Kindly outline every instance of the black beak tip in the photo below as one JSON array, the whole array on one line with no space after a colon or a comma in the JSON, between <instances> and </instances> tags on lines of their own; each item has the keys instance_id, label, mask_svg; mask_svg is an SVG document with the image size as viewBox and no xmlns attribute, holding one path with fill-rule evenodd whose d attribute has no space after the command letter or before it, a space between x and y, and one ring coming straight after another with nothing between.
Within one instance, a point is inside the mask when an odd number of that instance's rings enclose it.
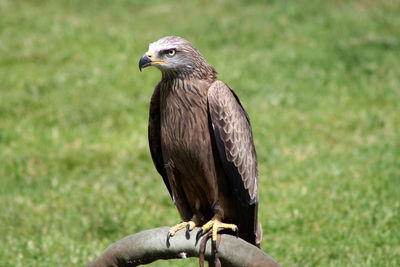
<instances>
[{"instance_id":1,"label":"black beak tip","mask_svg":"<svg viewBox=\"0 0 400 267\"><path fill-rule=\"evenodd\" d=\"M139 69L141 72L143 68L150 66L152 62L147 56L148 55L143 55L140 60L139 63Z\"/></svg>"}]
</instances>

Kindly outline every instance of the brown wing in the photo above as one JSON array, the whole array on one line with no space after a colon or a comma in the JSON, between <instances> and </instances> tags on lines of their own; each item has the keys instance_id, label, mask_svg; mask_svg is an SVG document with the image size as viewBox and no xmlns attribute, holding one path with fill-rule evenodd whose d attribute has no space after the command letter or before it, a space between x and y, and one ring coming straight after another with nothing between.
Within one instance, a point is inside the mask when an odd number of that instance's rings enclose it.
<instances>
[{"instance_id":1,"label":"brown wing","mask_svg":"<svg viewBox=\"0 0 400 267\"><path fill-rule=\"evenodd\" d=\"M233 190L237 193L240 200L248 204L255 204L258 200L258 191L257 178L258 174L257 167L257 161L250 122L247 114L234 92L224 83L220 81L216 81L209 89L208 94L208 102L211 121L220 157L223 163L223 166Z\"/></svg>"},{"instance_id":2,"label":"brown wing","mask_svg":"<svg viewBox=\"0 0 400 267\"><path fill-rule=\"evenodd\" d=\"M261 239L262 233L261 225L257 221L258 205L258 179L257 160L249 117L234 92L224 83L220 81L215 81L209 89L208 94L208 107L215 140L222 166L227 177L228 181L235 203L239 229L243 234L242 238L253 244L258 245Z\"/></svg>"},{"instance_id":3,"label":"brown wing","mask_svg":"<svg viewBox=\"0 0 400 267\"><path fill-rule=\"evenodd\" d=\"M152 96L150 103L149 121L148 128L148 133L149 145L152 158L154 164L157 170L162 177L167 188L172 199L172 194L171 187L168 180L167 174L165 170L162 156L161 143L160 118L160 87L161 86L157 85Z\"/></svg>"}]
</instances>

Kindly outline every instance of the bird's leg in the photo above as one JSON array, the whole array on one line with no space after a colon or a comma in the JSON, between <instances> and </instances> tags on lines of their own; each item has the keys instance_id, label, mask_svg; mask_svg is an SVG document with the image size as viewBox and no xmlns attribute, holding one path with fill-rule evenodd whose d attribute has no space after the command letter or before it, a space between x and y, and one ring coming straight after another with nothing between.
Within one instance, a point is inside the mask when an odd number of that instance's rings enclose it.
<instances>
[{"instance_id":1,"label":"bird's leg","mask_svg":"<svg viewBox=\"0 0 400 267\"><path fill-rule=\"evenodd\" d=\"M215 215L212 220L211 220L202 226L202 227L198 232L196 236L196 244L198 240L199 240L201 236L210 231L212 232L212 247L215 252L217 248L216 244L217 242L217 235L219 230L225 229L229 229L236 233L237 238L239 234L239 230L238 227L234 224L229 224L221 222L221 219L219 215Z\"/></svg>"},{"instance_id":2,"label":"bird's leg","mask_svg":"<svg viewBox=\"0 0 400 267\"><path fill-rule=\"evenodd\" d=\"M170 237L174 236L176 232L184 228L186 228L186 238L189 239L190 237L189 231L193 230L197 224L192 220L189 221L180 223L170 228L167 235L167 240L166 240L168 248L170 245L169 241Z\"/></svg>"}]
</instances>

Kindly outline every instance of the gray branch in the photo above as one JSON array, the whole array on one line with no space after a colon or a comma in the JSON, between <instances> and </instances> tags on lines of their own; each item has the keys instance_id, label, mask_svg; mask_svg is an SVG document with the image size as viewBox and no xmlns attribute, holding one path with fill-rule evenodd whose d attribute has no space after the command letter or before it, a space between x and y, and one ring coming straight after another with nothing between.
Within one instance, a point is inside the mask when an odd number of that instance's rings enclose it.
<instances>
[{"instance_id":1,"label":"gray branch","mask_svg":"<svg viewBox=\"0 0 400 267\"><path fill-rule=\"evenodd\" d=\"M166 238L169 227L160 227L154 229L143 231L126 237L109 246L98 258L87 265L87 267L130 266L135 266L147 264L162 259L178 259L188 257L199 257L199 247L200 241L195 246L195 234L200 228L192 229L190 238L186 239L185 234L185 230L178 231L170 240L170 247L166 246ZM218 255L221 262L222 266L242 267L243 266L254 267L258 266L269 267L279 267L280 265L266 253L241 239L230 235L225 234L221 236L221 241L218 250ZM205 260L213 262L213 257L210 242L208 240L205 252Z\"/></svg>"}]
</instances>

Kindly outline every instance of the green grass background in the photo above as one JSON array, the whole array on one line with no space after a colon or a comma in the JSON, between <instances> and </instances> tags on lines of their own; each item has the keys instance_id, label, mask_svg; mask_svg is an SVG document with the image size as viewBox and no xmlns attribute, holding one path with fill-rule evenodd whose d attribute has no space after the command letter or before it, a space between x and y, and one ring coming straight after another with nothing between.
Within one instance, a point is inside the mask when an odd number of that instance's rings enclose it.
<instances>
[{"instance_id":1,"label":"green grass background","mask_svg":"<svg viewBox=\"0 0 400 267\"><path fill-rule=\"evenodd\" d=\"M259 161L260 191L259 217L264 229L262 248L284 266L400 266L400 0L368 1L302 1L157 1L107 1L103 0L27 1L0 0L0 266L82 266L100 254L108 245L125 236L146 229L178 223L179 216L150 158L147 141L147 126L149 99L161 73L155 69L138 70L138 61L150 43L166 35L178 35L192 41L219 73L219 78L235 89L251 117ZM149 266L197 266L196 258L182 261L157 262Z\"/></svg>"}]
</instances>

